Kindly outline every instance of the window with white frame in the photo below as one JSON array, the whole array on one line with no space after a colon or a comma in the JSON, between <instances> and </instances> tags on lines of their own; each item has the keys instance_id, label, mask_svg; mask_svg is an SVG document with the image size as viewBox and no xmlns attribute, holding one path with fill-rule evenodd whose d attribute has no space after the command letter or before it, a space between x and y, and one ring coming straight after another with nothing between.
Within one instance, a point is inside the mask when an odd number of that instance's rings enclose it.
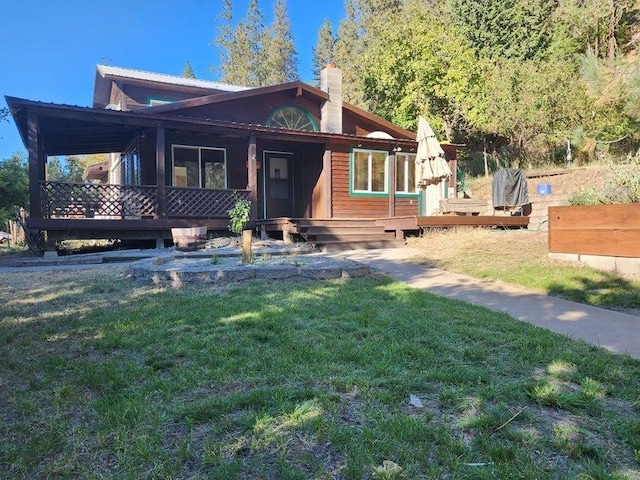
<instances>
[{"instance_id":1,"label":"window with white frame","mask_svg":"<svg viewBox=\"0 0 640 480\"><path fill-rule=\"evenodd\" d=\"M352 191L356 193L387 193L388 152L382 151L358 149L354 149L352 156Z\"/></svg>"},{"instance_id":2,"label":"window with white frame","mask_svg":"<svg viewBox=\"0 0 640 480\"><path fill-rule=\"evenodd\" d=\"M223 189L227 188L226 174L226 150L221 148L173 145L172 149L173 157L173 186L214 189Z\"/></svg>"},{"instance_id":3,"label":"window with white frame","mask_svg":"<svg viewBox=\"0 0 640 480\"><path fill-rule=\"evenodd\" d=\"M396 193L417 193L415 173L415 161L416 155L407 153L396 153Z\"/></svg>"}]
</instances>

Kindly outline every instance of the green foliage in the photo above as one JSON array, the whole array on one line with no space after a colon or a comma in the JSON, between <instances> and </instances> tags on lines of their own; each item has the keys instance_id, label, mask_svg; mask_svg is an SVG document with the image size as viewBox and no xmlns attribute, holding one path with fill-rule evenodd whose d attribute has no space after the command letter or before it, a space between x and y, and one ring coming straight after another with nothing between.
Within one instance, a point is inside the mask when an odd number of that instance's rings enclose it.
<instances>
[{"instance_id":1,"label":"green foliage","mask_svg":"<svg viewBox=\"0 0 640 480\"><path fill-rule=\"evenodd\" d=\"M609 204L640 203L640 166L625 170L619 170L614 173L602 189L591 189L579 191L570 196L569 201L570 205L588 205Z\"/></svg>"},{"instance_id":2,"label":"green foliage","mask_svg":"<svg viewBox=\"0 0 640 480\"><path fill-rule=\"evenodd\" d=\"M553 2L549 0L451 0L454 22L461 27L470 44L477 48L479 56L487 57L492 59L503 58L526 60L538 58L543 54L550 40L549 19L553 6Z\"/></svg>"},{"instance_id":3,"label":"green foliage","mask_svg":"<svg viewBox=\"0 0 640 480\"><path fill-rule=\"evenodd\" d=\"M364 30L358 12L354 4L355 0L345 0L345 7L346 17L340 21L338 28L338 33L336 41L334 54L337 67L341 69L343 74L343 99L348 102L362 106L364 105L363 96L363 83L361 73L366 63L361 60L365 52Z\"/></svg>"},{"instance_id":4,"label":"green foliage","mask_svg":"<svg viewBox=\"0 0 640 480\"><path fill-rule=\"evenodd\" d=\"M47 180L51 181L70 182L82 182L84 169L89 165L101 162L105 158L103 154L93 154L89 155L76 155L65 157L62 160L58 157L52 157L47 159Z\"/></svg>"},{"instance_id":5,"label":"green foliage","mask_svg":"<svg viewBox=\"0 0 640 480\"><path fill-rule=\"evenodd\" d=\"M297 67L298 61L284 0L277 0L274 9L274 24L267 29L264 24L264 18L259 8L258 0L250 0L247 15L234 26L231 0L224 0L222 13L218 18L221 23L218 29L218 36L213 40L218 49L221 61L222 81L232 84L250 86L261 86L292 81L298 77Z\"/></svg>"},{"instance_id":6,"label":"green foliage","mask_svg":"<svg viewBox=\"0 0 640 480\"><path fill-rule=\"evenodd\" d=\"M365 100L373 111L405 128L415 128L418 116L423 115L427 117L433 128L451 142L455 132L463 129L466 124L478 122L481 111L478 107L482 100L482 80L473 51L461 38L461 34L453 27L447 28L433 21L431 12L421 9L407 11L395 28L384 29L368 48L363 75Z\"/></svg>"},{"instance_id":7,"label":"green foliage","mask_svg":"<svg viewBox=\"0 0 640 480\"><path fill-rule=\"evenodd\" d=\"M246 224L250 219L251 205L250 201L237 195L234 207L228 212L230 219L229 229L232 233L239 234L243 231Z\"/></svg>"},{"instance_id":8,"label":"green foliage","mask_svg":"<svg viewBox=\"0 0 640 480\"><path fill-rule=\"evenodd\" d=\"M193 71L190 61L187 61L183 70L182 75L182 76L186 78L195 79L196 77L194 72Z\"/></svg>"},{"instance_id":9,"label":"green foliage","mask_svg":"<svg viewBox=\"0 0 640 480\"><path fill-rule=\"evenodd\" d=\"M345 17L339 24L333 58L343 73L344 98L406 128L413 129L418 115L424 114L441 137L476 147L490 135L498 146L507 144L511 163L518 165L547 163L575 132L581 129L588 142L609 142L636 137L640 120L640 71L637 67L638 4L632 0L604 2L597 0L570 0L559 2L548 0L444 0L433 2L422 0L346 0ZM590 59L586 52L592 52L593 76L579 67ZM329 24L321 28L324 46L329 44ZM591 149L579 158L595 158Z\"/></svg>"},{"instance_id":10,"label":"green foliage","mask_svg":"<svg viewBox=\"0 0 640 480\"><path fill-rule=\"evenodd\" d=\"M319 31L317 43L313 48L313 73L316 86L320 86L320 72L329 64L333 64L335 61L335 51L336 39L333 34L331 22L326 18Z\"/></svg>"},{"instance_id":11,"label":"green foliage","mask_svg":"<svg viewBox=\"0 0 640 480\"><path fill-rule=\"evenodd\" d=\"M264 73L264 78L260 83L264 85L269 85L293 81L298 78L298 71L297 66L298 62L297 55L291 31L291 27L286 8L285 0L276 0L274 8L274 20L270 29L266 30L263 37Z\"/></svg>"},{"instance_id":12,"label":"green foliage","mask_svg":"<svg viewBox=\"0 0 640 480\"><path fill-rule=\"evenodd\" d=\"M0 229L4 229L4 225L7 220L15 218L18 207L28 207L29 195L28 167L25 159L20 153L15 153L9 159L5 159L0 162Z\"/></svg>"}]
</instances>

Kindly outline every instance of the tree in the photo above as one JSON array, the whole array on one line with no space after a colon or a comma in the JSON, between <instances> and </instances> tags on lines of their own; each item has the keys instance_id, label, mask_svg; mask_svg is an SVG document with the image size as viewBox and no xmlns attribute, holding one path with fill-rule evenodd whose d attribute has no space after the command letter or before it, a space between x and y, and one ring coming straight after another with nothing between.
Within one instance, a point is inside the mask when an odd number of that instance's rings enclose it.
<instances>
[{"instance_id":1,"label":"tree","mask_svg":"<svg viewBox=\"0 0 640 480\"><path fill-rule=\"evenodd\" d=\"M430 13L420 9L407 11L401 18L396 28L382 30L374 43L369 44L365 57L363 76L365 101L371 110L405 128L415 128L418 116L423 114L448 141L454 140L455 133L460 130L468 123L475 124L479 123L482 83L473 49L467 45L455 27L429 21Z\"/></svg>"},{"instance_id":2,"label":"tree","mask_svg":"<svg viewBox=\"0 0 640 480\"><path fill-rule=\"evenodd\" d=\"M195 79L196 77L191 66L190 61L187 61L183 70L182 75L182 76L186 78Z\"/></svg>"},{"instance_id":3,"label":"tree","mask_svg":"<svg viewBox=\"0 0 640 480\"><path fill-rule=\"evenodd\" d=\"M259 84L268 85L289 82L298 79L297 54L291 32L291 25L287 13L285 0L276 0L274 8L274 18L273 25L265 31L262 42L264 65L264 77Z\"/></svg>"},{"instance_id":4,"label":"tree","mask_svg":"<svg viewBox=\"0 0 640 480\"><path fill-rule=\"evenodd\" d=\"M550 40L549 22L553 6L552 0L451 0L452 15L456 24L461 27L470 44L475 46L479 55L493 59L502 58L514 58L522 60L537 58L545 52Z\"/></svg>"},{"instance_id":5,"label":"tree","mask_svg":"<svg viewBox=\"0 0 640 480\"><path fill-rule=\"evenodd\" d=\"M259 86L295 80L298 76L297 67L297 55L291 33L291 29L284 0L276 0L273 25L265 30L264 20L257 0L250 0L246 17L233 26L232 5L230 0L224 0L223 11L219 18L222 22L219 28L219 33L214 42L218 47L221 59L222 81L233 84L251 86Z\"/></svg>"},{"instance_id":6,"label":"tree","mask_svg":"<svg viewBox=\"0 0 640 480\"><path fill-rule=\"evenodd\" d=\"M318 87L320 84L320 73L327 65L335 63L335 51L336 39L332 32L332 23L326 18L319 31L317 43L313 48L313 70L314 82Z\"/></svg>"},{"instance_id":7,"label":"tree","mask_svg":"<svg viewBox=\"0 0 640 480\"><path fill-rule=\"evenodd\" d=\"M354 0L345 0L346 18L340 21L339 25L337 38L334 52L336 65L342 70L343 78L343 100L357 105L364 106L363 83L361 72L364 66L362 60L365 50L363 32L361 25L361 20Z\"/></svg>"},{"instance_id":8,"label":"tree","mask_svg":"<svg viewBox=\"0 0 640 480\"><path fill-rule=\"evenodd\" d=\"M29 195L28 167L25 159L20 153L15 153L10 158L0 161L0 226L4 226L7 220L14 218L17 212L18 207L28 207Z\"/></svg>"},{"instance_id":9,"label":"tree","mask_svg":"<svg viewBox=\"0 0 640 480\"><path fill-rule=\"evenodd\" d=\"M51 181L70 182L74 182L78 183L83 181L83 174L86 167L92 164L99 163L105 160L105 154L92 154L86 155L68 156L61 160L57 157L52 157L47 160L47 180Z\"/></svg>"},{"instance_id":10,"label":"tree","mask_svg":"<svg viewBox=\"0 0 640 480\"><path fill-rule=\"evenodd\" d=\"M534 60L522 61L514 59L500 59L486 69L484 92L490 100L485 103L483 131L508 138L511 156L519 166L535 162L542 152L548 151L556 144L563 143L579 125L589 124L590 120L587 98L583 87L576 79L576 63L551 60L538 61Z\"/></svg>"},{"instance_id":11,"label":"tree","mask_svg":"<svg viewBox=\"0 0 640 480\"><path fill-rule=\"evenodd\" d=\"M247 27L244 22L240 22L234 29L233 24L232 5L231 0L224 0L222 13L219 17L222 23L219 28L219 32L214 41L218 48L221 61L221 65L222 81L231 84L250 86L252 81L252 72L254 59Z\"/></svg>"}]
</instances>

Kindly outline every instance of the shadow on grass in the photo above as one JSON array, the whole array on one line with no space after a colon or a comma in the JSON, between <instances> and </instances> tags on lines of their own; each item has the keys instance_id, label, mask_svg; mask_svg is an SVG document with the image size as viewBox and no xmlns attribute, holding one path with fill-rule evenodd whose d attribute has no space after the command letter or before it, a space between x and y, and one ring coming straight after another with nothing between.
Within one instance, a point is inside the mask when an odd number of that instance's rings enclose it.
<instances>
[{"instance_id":1,"label":"shadow on grass","mask_svg":"<svg viewBox=\"0 0 640 480\"><path fill-rule=\"evenodd\" d=\"M614 446L625 441L607 430L598 398L607 389L619 396L640 382L638 363L511 319L505 315L415 290L385 277L332 281L280 282L254 281L217 288L153 289L127 281L123 274L101 273L93 277L81 276L13 294L0 285L0 296L6 315L0 322L0 357L9 360L0 364L0 414L7 426L0 425L0 463L13 478L77 477L150 478L368 478L373 468L389 458L401 464L410 479L420 476L470 478L468 464L491 463L491 475L476 478L516 478L518 471L532 471L530 478L555 478L546 474L544 464L565 455L574 432L584 430ZM573 458L557 468L569 478L590 462L628 464L628 460L588 454L573 448ZM554 424L546 419L556 409L564 409L574 416L555 414L556 423L572 420L563 432L564 445L548 435ZM427 409L413 410L406 401L411 392L421 397Z\"/></svg>"},{"instance_id":2,"label":"shadow on grass","mask_svg":"<svg viewBox=\"0 0 640 480\"><path fill-rule=\"evenodd\" d=\"M548 286L549 294L558 296L581 303L606 307L640 308L640 282L627 279L613 273L600 272L589 276L577 274L569 278L564 282L551 282Z\"/></svg>"}]
</instances>

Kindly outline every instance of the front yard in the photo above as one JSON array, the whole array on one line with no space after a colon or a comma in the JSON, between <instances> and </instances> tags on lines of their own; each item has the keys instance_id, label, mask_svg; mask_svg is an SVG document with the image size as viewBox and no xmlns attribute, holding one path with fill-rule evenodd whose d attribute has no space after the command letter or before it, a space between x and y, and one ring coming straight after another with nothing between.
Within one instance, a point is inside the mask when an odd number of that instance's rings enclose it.
<instances>
[{"instance_id":1,"label":"front yard","mask_svg":"<svg viewBox=\"0 0 640 480\"><path fill-rule=\"evenodd\" d=\"M5 274L0 283L0 359L0 478L216 478L220 479L501 478L640 478L640 362L515 321L508 316L417 291L384 277L318 282L251 282L222 288L165 290L131 284L122 268L112 267L90 271ZM382 471L386 459L400 466L401 474ZM418 398L421 408L410 405L410 394Z\"/></svg>"}]
</instances>

